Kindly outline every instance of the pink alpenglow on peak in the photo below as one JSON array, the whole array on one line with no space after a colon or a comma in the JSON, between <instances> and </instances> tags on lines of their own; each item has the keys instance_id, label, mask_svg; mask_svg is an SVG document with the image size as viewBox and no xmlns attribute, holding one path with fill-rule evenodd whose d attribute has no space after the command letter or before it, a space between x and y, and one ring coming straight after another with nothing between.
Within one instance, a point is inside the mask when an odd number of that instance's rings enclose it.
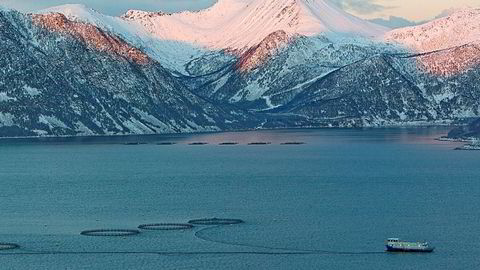
<instances>
[{"instance_id":1,"label":"pink alpenglow on peak","mask_svg":"<svg viewBox=\"0 0 480 270\"><path fill-rule=\"evenodd\" d=\"M480 9L463 9L457 11L450 15L419 26L404 28L391 31L385 35L385 40L396 43L422 55L418 57L419 66L426 71L437 76L453 76L469 70L480 65Z\"/></svg>"},{"instance_id":2,"label":"pink alpenglow on peak","mask_svg":"<svg viewBox=\"0 0 480 270\"><path fill-rule=\"evenodd\" d=\"M237 66L243 71L253 69L273 55L284 42L275 42L277 46L270 51L265 50L267 44L279 37L273 33L281 34L282 40L291 40L296 37L303 36L311 37L321 35L326 36L334 40L356 38L369 39L373 37L380 39L388 29L368 22L347 13L325 0L219 0L216 4L207 9L195 12L186 11L172 14L131 10L119 17L114 17L102 14L82 5L65 5L42 10L40 14L62 13L71 21L87 23L98 27L123 39L137 48L146 48L145 52L152 58L158 61L167 68L182 73L186 73L185 66L190 60L211 50L219 51L224 50L233 53L242 58Z\"/></svg>"},{"instance_id":3,"label":"pink alpenglow on peak","mask_svg":"<svg viewBox=\"0 0 480 270\"><path fill-rule=\"evenodd\" d=\"M32 15L33 23L50 31L56 32L71 36L83 41L87 45L92 48L99 51L108 53L115 56L126 59L135 63L143 65L149 64L151 61L147 55L138 49L133 47L119 37L106 33L99 28L93 25L85 23L72 21L68 19L65 15L58 13L52 13L47 15L37 14Z\"/></svg>"},{"instance_id":4,"label":"pink alpenglow on peak","mask_svg":"<svg viewBox=\"0 0 480 270\"><path fill-rule=\"evenodd\" d=\"M123 40L134 48L138 48L170 70L187 74L185 67L191 60L211 51L225 51L234 54L237 58L236 69L241 72L248 72L254 70L274 57L282 49L286 47L299 37L308 37L325 36L330 42L369 45L381 47L388 43L395 43L394 49L402 52L406 50L413 54L421 54L442 51L431 55L418 55L416 59L420 67L431 74L451 76L480 65L477 52L480 42L480 9L463 9L423 25L392 30L371 23L356 17L342 10L327 0L220 0L210 8L196 12L186 11L178 13L149 12L136 10L130 10L120 17L114 17L101 14L82 5L66 5L52 8L39 12L43 14L60 13L73 22L93 25Z\"/></svg>"},{"instance_id":5,"label":"pink alpenglow on peak","mask_svg":"<svg viewBox=\"0 0 480 270\"><path fill-rule=\"evenodd\" d=\"M349 35L365 37L373 37L382 36L388 29L365 21L347 13L327 1L321 0L219 0L213 7L197 12L185 12L170 14L166 17L164 13L150 13L138 11L129 11L121 18L139 23L151 34L162 39L179 41L199 45L213 49L219 49L246 50L259 44L269 35L278 31L283 31L289 36L299 35L312 36L321 34L332 35Z\"/></svg>"},{"instance_id":6,"label":"pink alpenglow on peak","mask_svg":"<svg viewBox=\"0 0 480 270\"><path fill-rule=\"evenodd\" d=\"M269 35L256 46L252 47L245 52L239 59L236 64L236 69L241 72L247 72L252 70L260 66L265 62L271 57L276 54L278 50L282 47L287 45L289 41L287 34L284 31L280 30Z\"/></svg>"},{"instance_id":7,"label":"pink alpenglow on peak","mask_svg":"<svg viewBox=\"0 0 480 270\"><path fill-rule=\"evenodd\" d=\"M480 9L462 9L446 17L440 18L422 25L398 29L388 32L385 36L385 40L403 45L418 52L429 52L447 49L473 43L480 44Z\"/></svg>"}]
</instances>

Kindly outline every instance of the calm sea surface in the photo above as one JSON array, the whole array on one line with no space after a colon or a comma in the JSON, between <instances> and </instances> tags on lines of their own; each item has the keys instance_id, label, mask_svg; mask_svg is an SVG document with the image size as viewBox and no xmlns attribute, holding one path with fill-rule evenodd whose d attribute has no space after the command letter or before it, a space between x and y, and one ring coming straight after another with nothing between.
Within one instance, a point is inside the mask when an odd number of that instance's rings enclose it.
<instances>
[{"instance_id":1,"label":"calm sea surface","mask_svg":"<svg viewBox=\"0 0 480 270\"><path fill-rule=\"evenodd\" d=\"M334 130L285 130L191 135L32 140L0 140L0 242L12 242L20 244L20 249L0 252L0 269L480 269L480 152L452 151L458 144L433 140L447 132L445 128L419 128L413 129ZM78 234L85 229L117 228L134 229L142 223L181 222L204 217L242 218L245 224L215 227L198 227L184 231L150 231L129 237L89 237ZM429 240L437 249L433 254L388 254L383 251L386 237L398 237L408 240ZM303 145L280 145L292 141L307 143ZM246 145L251 142L272 142L268 145ZM187 145L193 142L207 142L209 145ZM240 144L220 146L221 142L236 142ZM175 145L156 145L161 142L175 142ZM148 144L124 145L128 142L140 142Z\"/></svg>"}]
</instances>

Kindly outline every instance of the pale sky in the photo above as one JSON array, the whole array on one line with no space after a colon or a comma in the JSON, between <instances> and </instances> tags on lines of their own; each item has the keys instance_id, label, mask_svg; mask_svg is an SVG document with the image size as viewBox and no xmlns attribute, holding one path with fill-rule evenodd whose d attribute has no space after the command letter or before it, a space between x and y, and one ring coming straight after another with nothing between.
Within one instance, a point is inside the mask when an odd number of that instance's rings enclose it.
<instances>
[{"instance_id":1,"label":"pale sky","mask_svg":"<svg viewBox=\"0 0 480 270\"><path fill-rule=\"evenodd\" d=\"M467 6L474 7L480 7L480 0L327 0L335 3L351 13L360 17L369 19L376 18L387 18L390 16L395 16L405 18L409 20L420 21L427 20L439 15L443 11L447 9ZM193 11L211 6L216 0L0 0L0 5L14 8L28 12L53 6L70 3L82 3L103 13L114 15L119 15L130 9L138 9L152 11L165 11L170 12L188 9Z\"/></svg>"},{"instance_id":2,"label":"pale sky","mask_svg":"<svg viewBox=\"0 0 480 270\"><path fill-rule=\"evenodd\" d=\"M437 16L447 9L465 7L480 7L480 0L369 0L371 1L363 0L333 0L335 1L344 3L345 9L358 16L369 19L382 17L385 18L391 16L403 17L409 20L420 21L431 19ZM366 6L371 5L369 9L364 10L357 5L362 6Z\"/></svg>"}]
</instances>

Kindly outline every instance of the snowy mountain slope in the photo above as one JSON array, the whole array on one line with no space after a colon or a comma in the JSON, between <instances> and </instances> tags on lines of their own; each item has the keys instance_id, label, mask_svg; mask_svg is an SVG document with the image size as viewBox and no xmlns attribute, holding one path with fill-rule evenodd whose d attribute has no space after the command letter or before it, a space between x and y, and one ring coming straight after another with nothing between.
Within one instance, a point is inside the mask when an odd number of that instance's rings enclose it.
<instances>
[{"instance_id":1,"label":"snowy mountain slope","mask_svg":"<svg viewBox=\"0 0 480 270\"><path fill-rule=\"evenodd\" d=\"M394 30L385 34L385 40L403 45L418 52L428 52L442 50L464 45L469 44L480 44L480 9L465 9L454 12L448 16L434 20L423 25Z\"/></svg>"},{"instance_id":2,"label":"snowy mountain slope","mask_svg":"<svg viewBox=\"0 0 480 270\"><path fill-rule=\"evenodd\" d=\"M463 9L454 11L449 15L419 26L405 28L391 31L385 35L385 40L405 47L417 53L417 63L427 72L441 76L451 76L465 72L480 65L480 57L479 53L480 43L480 9Z\"/></svg>"},{"instance_id":3,"label":"snowy mountain slope","mask_svg":"<svg viewBox=\"0 0 480 270\"><path fill-rule=\"evenodd\" d=\"M205 131L213 131L223 129L254 127L260 120L238 109L211 103L190 92L165 69L155 61L131 46L120 38L112 35L92 25L68 20L62 14L38 15L27 16L13 11L0 11L0 104L0 136L90 135L99 134L142 134Z\"/></svg>"},{"instance_id":4,"label":"snowy mountain slope","mask_svg":"<svg viewBox=\"0 0 480 270\"><path fill-rule=\"evenodd\" d=\"M103 15L82 5L65 5L51 8L38 12L43 14L54 13L61 13L71 20L90 23L107 31L118 34L159 61L166 67L184 74L185 64L210 50L219 51L223 50L236 51L242 53L258 44L272 33L279 31L285 32L287 37L323 35L338 39L358 37L368 38L381 36L387 29L362 20L343 11L327 1L321 0L219 0L215 5L208 9L196 12L186 12L170 14L130 10L120 18Z\"/></svg>"},{"instance_id":5,"label":"snowy mountain slope","mask_svg":"<svg viewBox=\"0 0 480 270\"><path fill-rule=\"evenodd\" d=\"M212 8L197 12L186 12L174 14L156 14L134 11L127 12L122 18L140 23L155 36L167 40L172 40L201 45L211 49L224 49L245 50L258 44L266 37L272 33L281 30L285 32L290 36L295 35L315 36L319 34L342 35L349 35L371 37L378 36L385 33L387 29L367 22L348 14L327 1L322 0L220 0Z\"/></svg>"},{"instance_id":6,"label":"snowy mountain slope","mask_svg":"<svg viewBox=\"0 0 480 270\"><path fill-rule=\"evenodd\" d=\"M480 115L480 48L477 37L479 33L477 10L464 10L422 26L397 30L385 33L385 29L365 22L345 13L324 0L220 0L216 5L204 11L169 14L158 12L129 11L122 17L107 16L80 5L69 5L52 8L29 16L12 11L0 11L0 53L5 56L0 59L0 136L37 135L124 134L132 134L261 128L332 126L346 127L442 123Z\"/></svg>"},{"instance_id":7,"label":"snowy mountain slope","mask_svg":"<svg viewBox=\"0 0 480 270\"><path fill-rule=\"evenodd\" d=\"M422 54L404 54L386 47L345 44L335 44L325 39L304 37L293 41L288 47L284 48L262 66L247 73L237 73L234 64L228 72L222 71L208 83L195 87L200 95L224 103L230 102L249 110L255 110L259 114L265 113L280 118L286 115L294 115L305 118L311 126L375 126L436 123L443 123L480 115L480 89L477 82L480 75L480 64L464 70L462 58L452 62L452 54L473 55L465 54L465 50L471 50L476 48L463 46L451 50ZM422 63L428 62L446 68L437 71L427 69ZM451 73L442 73L450 68ZM479 57L469 57L470 61Z\"/></svg>"},{"instance_id":8,"label":"snowy mountain slope","mask_svg":"<svg viewBox=\"0 0 480 270\"><path fill-rule=\"evenodd\" d=\"M335 126L374 126L397 125L412 123L432 123L474 117L480 115L480 89L477 81L480 75L480 69L475 69L458 76L454 76L447 78L425 73L417 66L415 58L403 58L393 55L378 55L341 68L321 78L297 95L292 101L277 109L276 113L283 113L303 115L313 121L321 123L329 123Z\"/></svg>"},{"instance_id":9,"label":"snowy mountain slope","mask_svg":"<svg viewBox=\"0 0 480 270\"><path fill-rule=\"evenodd\" d=\"M429 73L444 77L448 77L467 72L472 69L480 67L480 44L468 44L460 46L454 47L432 53L422 54L417 57L418 65L424 70Z\"/></svg>"},{"instance_id":10,"label":"snowy mountain slope","mask_svg":"<svg viewBox=\"0 0 480 270\"><path fill-rule=\"evenodd\" d=\"M241 54L238 61L228 69L223 69L214 76L210 74L208 81L198 85L193 84L192 90L207 98L223 102L229 102L246 109L266 113L296 115L302 116L321 125L332 122L336 125L391 125L397 123L418 123L460 119L464 117L473 117L480 114L479 89L475 82L479 78L480 60L479 46L474 43L463 45L462 40L451 39L453 34L444 32L438 38L455 40L459 45L450 48L420 53L415 50L405 48L402 44L380 43L376 40L369 43L364 41L355 44L353 40L329 38L325 36L310 37L306 36L286 38L278 34ZM475 14L475 9L471 12L462 11L451 16L460 20L460 24L475 25L475 16L466 18L462 14ZM479 32L475 27L464 29L464 34L474 38ZM430 31L422 35L430 36L441 31L427 27ZM335 90L340 94L335 97Z\"/></svg>"},{"instance_id":11,"label":"snowy mountain slope","mask_svg":"<svg viewBox=\"0 0 480 270\"><path fill-rule=\"evenodd\" d=\"M219 102L223 102L241 104L244 108L262 110L279 106L286 103L296 94L302 91L308 84L324 75L341 67L385 51L377 47L363 44L336 44L324 37L302 37L287 41L289 45L283 46L276 50L274 57L270 57L269 50L264 51L267 45L254 47L239 58L238 62L231 64L230 69L222 69L218 73L207 75L211 79L206 81L201 77L196 78L200 83L189 81L189 86L201 95ZM257 61L263 62L259 67ZM265 44L271 44L270 40ZM248 72L243 71L248 68Z\"/></svg>"},{"instance_id":12,"label":"snowy mountain slope","mask_svg":"<svg viewBox=\"0 0 480 270\"><path fill-rule=\"evenodd\" d=\"M58 6L35 12L38 14L52 14L59 13L65 15L69 20L91 24L98 27L107 32L121 37L133 46L142 50L150 56L161 63L166 68L176 72L185 73L185 64L194 58L209 52L198 46L196 46L179 41L163 39L154 36L141 25L137 22L125 20L119 17L115 17L102 14L81 4L69 4L67 5Z\"/></svg>"}]
</instances>

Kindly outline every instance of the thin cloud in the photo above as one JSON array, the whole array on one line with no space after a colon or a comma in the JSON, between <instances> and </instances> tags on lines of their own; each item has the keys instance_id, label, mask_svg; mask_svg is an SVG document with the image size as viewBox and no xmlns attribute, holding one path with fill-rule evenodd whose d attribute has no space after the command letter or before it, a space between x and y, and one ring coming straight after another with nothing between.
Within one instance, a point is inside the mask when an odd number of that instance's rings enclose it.
<instances>
[{"instance_id":1,"label":"thin cloud","mask_svg":"<svg viewBox=\"0 0 480 270\"><path fill-rule=\"evenodd\" d=\"M402 17L391 16L387 19L381 18L370 19L369 21L392 29L398 28L401 28L415 25L420 24L419 22L411 21L407 19Z\"/></svg>"},{"instance_id":2,"label":"thin cloud","mask_svg":"<svg viewBox=\"0 0 480 270\"><path fill-rule=\"evenodd\" d=\"M385 6L377 3L376 0L329 0L334 3L340 7L345 10L352 11L359 14L370 14L384 11L394 7Z\"/></svg>"}]
</instances>

